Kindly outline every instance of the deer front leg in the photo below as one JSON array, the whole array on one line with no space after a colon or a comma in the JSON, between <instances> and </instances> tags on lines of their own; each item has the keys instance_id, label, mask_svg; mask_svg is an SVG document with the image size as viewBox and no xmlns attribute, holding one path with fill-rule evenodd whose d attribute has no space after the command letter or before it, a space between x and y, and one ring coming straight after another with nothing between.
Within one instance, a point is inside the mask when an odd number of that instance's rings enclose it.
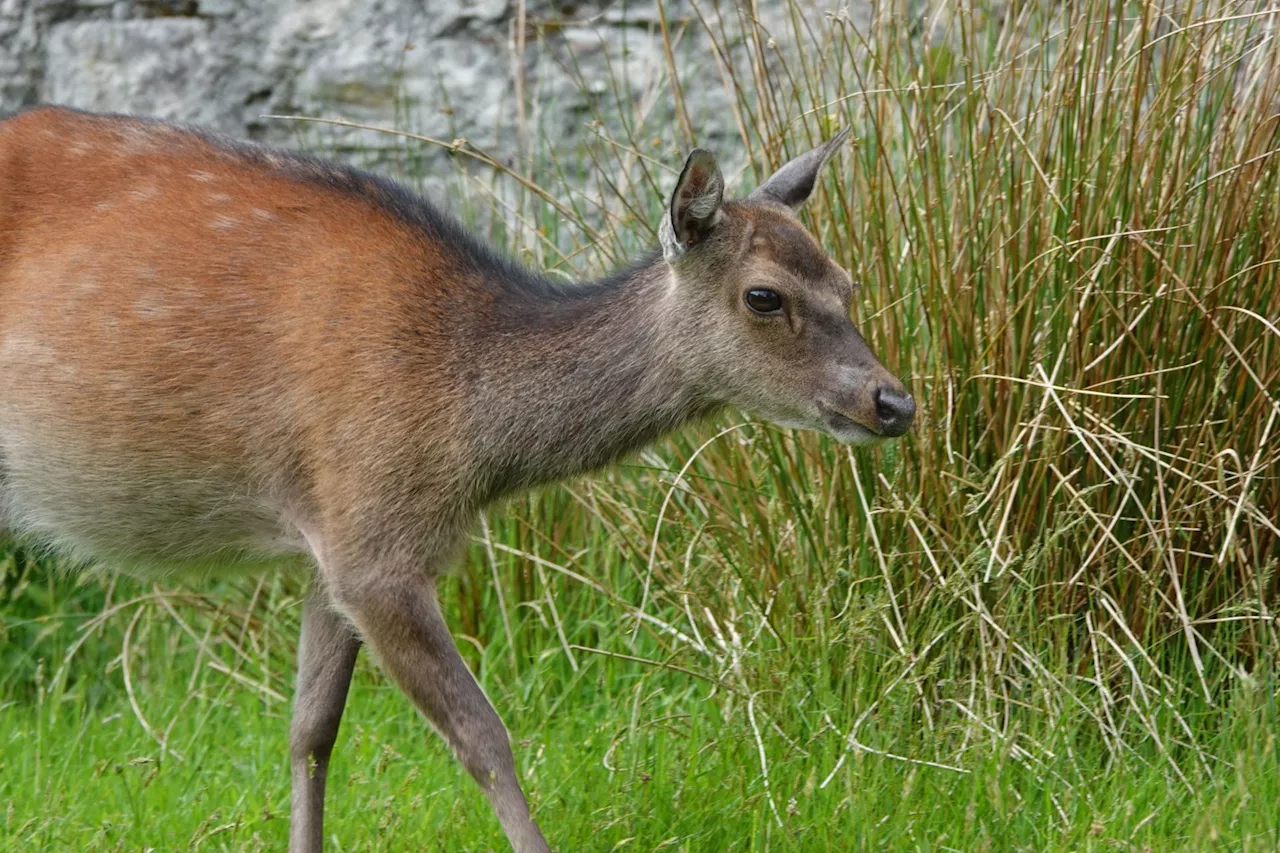
<instances>
[{"instance_id":1,"label":"deer front leg","mask_svg":"<svg viewBox=\"0 0 1280 853\"><path fill-rule=\"evenodd\" d=\"M298 678L290 737L292 790L289 853L321 853L323 842L323 812L327 767L339 727L360 642L351 624L332 608L323 590L317 583L304 605L298 660Z\"/></svg>"},{"instance_id":2,"label":"deer front leg","mask_svg":"<svg viewBox=\"0 0 1280 853\"><path fill-rule=\"evenodd\" d=\"M341 607L353 619L362 637L381 664L451 746L460 761L485 792L515 853L550 853L550 849L530 815L525 797L517 780L509 737L504 725L458 653L441 612L434 588L434 579L419 571L396 577L370 573L364 582L335 595Z\"/></svg>"}]
</instances>

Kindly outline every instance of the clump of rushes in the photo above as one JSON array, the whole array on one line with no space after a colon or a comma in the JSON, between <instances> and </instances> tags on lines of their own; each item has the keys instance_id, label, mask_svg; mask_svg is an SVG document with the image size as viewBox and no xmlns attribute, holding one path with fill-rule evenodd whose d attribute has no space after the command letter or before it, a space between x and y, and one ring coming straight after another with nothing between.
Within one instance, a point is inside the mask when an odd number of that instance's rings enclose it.
<instances>
[{"instance_id":1,"label":"clump of rushes","mask_svg":"<svg viewBox=\"0 0 1280 853\"><path fill-rule=\"evenodd\" d=\"M738 190L846 124L855 135L802 216L862 285L859 323L922 406L917 428L890 449L856 450L728 416L677 437L602 476L546 490L489 517L460 573L442 585L464 653L505 708L515 737L541 741L541 728L581 721L584 750L527 767L534 804L564 843L588 849L685 839L671 849L1059 849L1110 849L1113 842L1164 849L1273 849L1280 840L1276 752L1280 585L1280 55L1274 44L1280 15L1256 3L1010 3L999 9L949 4L925 16L889 5L866 31L840 12L819 16L797 0L772 33L739 6L692 0L680 19L667 12L668 77L645 82L619 61L603 88L564 65L590 94L592 134L571 150L539 131L536 104L527 104L519 159L508 164L452 139L472 220L533 265L584 272L606 269L648 242L666 189L698 130L692 87L725 90L744 157ZM281 710L290 690L295 583L241 581L237 605L217 596L37 583L23 558L10 559L10 640L23 630L24 654L7 653L3 699L76 689L76 671L96 666L76 637L108 632L125 650L151 647L200 669L168 714L150 705L135 663L125 705L156 738L203 691L240 691ZM36 596L70 611L105 607L110 616L38 633L28 620ZM479 817L475 847L492 846L496 829ZM683 41L696 30L712 45L690 56ZM438 146L406 139L406 157ZM198 752L198 731L171 748Z\"/></svg>"},{"instance_id":2,"label":"clump of rushes","mask_svg":"<svg viewBox=\"0 0 1280 853\"><path fill-rule=\"evenodd\" d=\"M744 146L761 172L848 124L856 141L803 215L863 286L860 321L887 363L905 374L924 414L911 438L885 452L850 451L818 438L725 421L672 444L604 484L582 483L532 500L493 527L516 550L559 562L596 535L592 559L611 567L603 581L620 599L672 622L651 641L750 694L792 677L807 690L845 697L852 680L884 679L928 726L961 715L997 738L1017 719L1084 714L1099 741L1119 756L1134 739L1150 741L1182 773L1174 742L1205 758L1187 734L1186 701L1218 708L1241 683L1275 690L1280 544L1280 151L1280 53L1273 49L1277 12L1250 4L1088 3L943 10L920 20L887 9L867 33L840 12L818 20L794 3L787 34L770 32L744 13L697 2L683 25L706 34ZM581 228L552 224L564 216L526 188L506 220L536 263L607 266L656 218L646 189L671 183L656 162L687 144L685 123L649 119L625 81L614 80L611 98L598 99L589 190L550 144L529 155L547 193L581 212ZM502 559L509 601L545 596L536 562ZM677 73L669 80L678 114L694 81ZM599 594L561 577L554 596ZM744 645L734 653L725 622ZM857 674L878 658L877 675Z\"/></svg>"}]
</instances>

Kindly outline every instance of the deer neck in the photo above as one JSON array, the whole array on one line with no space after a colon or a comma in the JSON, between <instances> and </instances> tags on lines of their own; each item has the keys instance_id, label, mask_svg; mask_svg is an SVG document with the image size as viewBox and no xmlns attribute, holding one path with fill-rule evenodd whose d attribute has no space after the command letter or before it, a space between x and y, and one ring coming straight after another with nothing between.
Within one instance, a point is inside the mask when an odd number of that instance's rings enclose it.
<instances>
[{"instance_id":1,"label":"deer neck","mask_svg":"<svg viewBox=\"0 0 1280 853\"><path fill-rule=\"evenodd\" d=\"M681 366L680 331L672 325L670 272L660 257L601 281L563 285L540 282L537 286L498 294L476 350L485 356L475 368L470 411L481 503L518 490L582 473L606 465L713 408Z\"/></svg>"}]
</instances>

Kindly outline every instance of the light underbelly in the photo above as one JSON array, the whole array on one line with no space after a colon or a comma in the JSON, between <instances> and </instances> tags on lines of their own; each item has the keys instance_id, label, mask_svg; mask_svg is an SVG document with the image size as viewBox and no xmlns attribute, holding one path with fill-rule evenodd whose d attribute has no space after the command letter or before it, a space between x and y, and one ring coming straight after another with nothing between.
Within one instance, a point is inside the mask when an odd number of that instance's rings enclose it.
<instances>
[{"instance_id":1,"label":"light underbelly","mask_svg":"<svg viewBox=\"0 0 1280 853\"><path fill-rule=\"evenodd\" d=\"M214 470L194 470L171 458L142 458L68 452L65 446L56 451L9 432L0 435L0 525L77 560L96 562L106 568L146 576L225 572L254 568L304 552L305 542L269 495L245 479Z\"/></svg>"}]
</instances>

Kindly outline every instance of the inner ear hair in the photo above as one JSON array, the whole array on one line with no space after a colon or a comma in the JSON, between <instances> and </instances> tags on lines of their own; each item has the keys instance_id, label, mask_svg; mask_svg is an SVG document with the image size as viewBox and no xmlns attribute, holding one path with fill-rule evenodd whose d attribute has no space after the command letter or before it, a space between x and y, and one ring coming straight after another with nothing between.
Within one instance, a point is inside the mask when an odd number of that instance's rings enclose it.
<instances>
[{"instance_id":1,"label":"inner ear hair","mask_svg":"<svg viewBox=\"0 0 1280 853\"><path fill-rule=\"evenodd\" d=\"M724 189L724 180L714 156L704 149L694 149L689 155L672 194L666 215L659 230L665 256L669 259L681 254L689 247L702 240L720 220Z\"/></svg>"}]
</instances>

